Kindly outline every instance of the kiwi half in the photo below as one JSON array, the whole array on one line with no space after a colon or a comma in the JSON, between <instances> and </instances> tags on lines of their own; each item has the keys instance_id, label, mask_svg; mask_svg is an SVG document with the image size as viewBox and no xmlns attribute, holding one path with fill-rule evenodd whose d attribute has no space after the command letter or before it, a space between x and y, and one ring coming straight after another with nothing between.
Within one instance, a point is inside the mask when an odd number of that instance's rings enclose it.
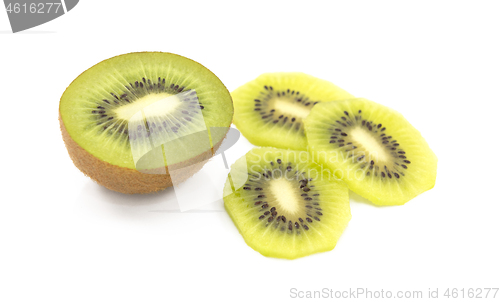
<instances>
[{"instance_id":1,"label":"kiwi half","mask_svg":"<svg viewBox=\"0 0 500 302\"><path fill-rule=\"evenodd\" d=\"M305 123L307 138L314 160L331 168L337 176L345 181L351 190L378 205L401 205L423 192L433 188L435 184L437 168L437 158L419 132L399 113L392 109L365 99L351 99L353 100L319 104L315 106Z\"/></svg>"},{"instance_id":2,"label":"kiwi half","mask_svg":"<svg viewBox=\"0 0 500 302\"><path fill-rule=\"evenodd\" d=\"M245 137L254 145L300 150L306 150L307 143L304 133L304 126L303 121L313 107L318 103L352 98L353 96L330 82L303 73L293 72L281 72L279 73L266 73L238 88L232 92L235 108L234 123Z\"/></svg>"},{"instance_id":3,"label":"kiwi half","mask_svg":"<svg viewBox=\"0 0 500 302\"><path fill-rule=\"evenodd\" d=\"M70 156L74 163L81 171L109 189L125 193L147 193L164 189L172 185L172 179L169 171L174 167L182 167L184 170L176 180L188 178L203 166L204 160L210 158L221 143L232 120L233 108L231 97L227 89L213 73L199 63L175 54L156 52L144 52L121 55L101 62L84 72L70 84L60 99L59 116L62 135ZM156 148L154 152L159 153L160 162L143 163L148 173L137 169L132 147L138 148L160 137L168 138L169 143ZM207 135L206 143L197 143L192 140L182 140L183 137L190 137L203 130ZM143 114L149 108L149 116Z\"/></svg>"},{"instance_id":4,"label":"kiwi half","mask_svg":"<svg viewBox=\"0 0 500 302\"><path fill-rule=\"evenodd\" d=\"M226 210L248 245L265 256L292 259L333 249L351 218L347 186L328 170L309 160L309 154L305 151L294 151L271 148L254 148L233 164L224 189L224 203Z\"/></svg>"}]
</instances>

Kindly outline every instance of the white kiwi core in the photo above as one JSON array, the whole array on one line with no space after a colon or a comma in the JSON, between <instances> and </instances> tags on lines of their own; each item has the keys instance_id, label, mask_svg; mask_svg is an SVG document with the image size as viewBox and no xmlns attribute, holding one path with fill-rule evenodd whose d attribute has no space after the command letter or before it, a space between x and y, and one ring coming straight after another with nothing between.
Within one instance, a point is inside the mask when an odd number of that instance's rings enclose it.
<instances>
[{"instance_id":1,"label":"white kiwi core","mask_svg":"<svg viewBox=\"0 0 500 302\"><path fill-rule=\"evenodd\" d=\"M299 103L296 104L287 99L282 99L278 98L274 100L274 107L285 115L298 118L305 119L309 113L312 106L306 108L303 104Z\"/></svg>"},{"instance_id":2,"label":"white kiwi core","mask_svg":"<svg viewBox=\"0 0 500 302\"><path fill-rule=\"evenodd\" d=\"M140 98L139 100L119 107L114 110L118 118L125 120L129 120L133 115L147 107L155 103L159 108L154 107L156 111L157 109L160 115L165 115L176 110L176 109L181 103L181 101L177 96L166 93L161 93L159 94L150 94ZM164 102L157 102L159 101L168 98L168 101Z\"/></svg>"},{"instance_id":3,"label":"white kiwi core","mask_svg":"<svg viewBox=\"0 0 500 302\"><path fill-rule=\"evenodd\" d=\"M360 127L356 127L350 131L350 135L352 138L352 140L356 142L356 146L358 146L364 149L366 153L367 158L376 160L378 162L386 162L390 160L389 156L388 156L387 152L383 146L371 133Z\"/></svg>"},{"instance_id":4,"label":"white kiwi core","mask_svg":"<svg viewBox=\"0 0 500 302\"><path fill-rule=\"evenodd\" d=\"M300 201L297 196L296 189L291 182L284 178L280 178L278 179L273 179L270 183L270 188L271 192L274 196L277 202L279 207L290 214L295 215L299 212L300 205Z\"/></svg>"}]
</instances>

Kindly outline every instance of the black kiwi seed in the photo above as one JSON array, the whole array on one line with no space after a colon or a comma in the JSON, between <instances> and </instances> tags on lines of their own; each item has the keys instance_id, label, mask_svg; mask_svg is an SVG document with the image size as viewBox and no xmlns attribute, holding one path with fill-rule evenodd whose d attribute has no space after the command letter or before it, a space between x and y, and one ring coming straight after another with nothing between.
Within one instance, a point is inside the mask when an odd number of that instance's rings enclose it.
<instances>
[{"instance_id":1,"label":"black kiwi seed","mask_svg":"<svg viewBox=\"0 0 500 302\"><path fill-rule=\"evenodd\" d=\"M309 227L307 225L303 225L303 227L305 230L309 230Z\"/></svg>"},{"instance_id":2,"label":"black kiwi seed","mask_svg":"<svg viewBox=\"0 0 500 302\"><path fill-rule=\"evenodd\" d=\"M339 148L340 147L352 146L352 148L346 148L347 155L348 159L352 157L357 159L357 161L362 161L366 159L366 155L359 153L349 152L358 148L354 146L352 142L347 141L342 137L342 139L336 139L340 136L349 137L348 131L344 131L348 128L356 126L360 124L373 133L383 132L387 129L380 123L363 119L359 116L355 116L355 120L350 119L350 117L345 110L343 115L339 116L328 130L333 131L328 133L329 143L337 143ZM407 157L406 152L401 147L397 140L391 136L387 136L386 133L380 133L379 137L381 144L385 145L390 151L391 156L394 158L394 167L384 167L385 172L375 172L374 175L378 177L379 173L382 178L388 177L390 180L394 175L396 179L405 176L399 171L396 172L395 167L400 166L405 169L409 169L407 165L412 163ZM378 169L373 160L369 160L370 164L367 169L373 170L373 168ZM363 169L366 167L365 163L361 163L360 168ZM370 172L366 170L366 175L369 176ZM358 110L358 114L361 114L362 110ZM344 127L339 127L340 124Z\"/></svg>"},{"instance_id":3,"label":"black kiwi seed","mask_svg":"<svg viewBox=\"0 0 500 302\"><path fill-rule=\"evenodd\" d=\"M124 103L131 103L136 101L146 95L153 93L161 93L166 92L172 94L176 94L182 92L185 88L175 84L170 85L171 89L167 86L165 86L165 79L160 77L153 80L144 77L139 81L135 81L123 86L125 90L119 93L111 92L109 93L112 98L114 104L121 105ZM108 123L104 124L101 122L97 122L96 125L102 125L103 129L111 128L113 133L117 127L115 126L129 121L124 121L115 117L114 112L110 111L106 104L110 105L112 103L107 99L102 99L102 104L97 106L98 111L91 113L99 113L101 118L107 117ZM164 130L160 127L153 127L157 130L147 129L146 137L148 137L151 133ZM129 134L127 133L129 132L120 128L119 133ZM191 117L185 117L185 121L191 121ZM166 123L164 123L165 131L168 131ZM205 108L204 106L200 106L201 110ZM177 133L175 129L173 133ZM185 109L183 113L187 112ZM133 137L137 137L135 134Z\"/></svg>"}]
</instances>

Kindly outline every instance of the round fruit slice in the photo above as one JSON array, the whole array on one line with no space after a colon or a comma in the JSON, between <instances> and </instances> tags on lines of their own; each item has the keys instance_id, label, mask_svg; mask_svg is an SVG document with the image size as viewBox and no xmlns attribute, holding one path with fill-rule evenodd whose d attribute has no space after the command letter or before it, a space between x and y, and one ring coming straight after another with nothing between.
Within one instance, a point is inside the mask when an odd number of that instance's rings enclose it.
<instances>
[{"instance_id":1,"label":"round fruit slice","mask_svg":"<svg viewBox=\"0 0 500 302\"><path fill-rule=\"evenodd\" d=\"M306 150L307 142L304 133L303 121L316 103L353 98L349 93L329 82L303 73L283 73L267 73L244 85L232 92L235 108L234 123L245 137L252 143L256 145L299 150Z\"/></svg>"},{"instance_id":2,"label":"round fruit slice","mask_svg":"<svg viewBox=\"0 0 500 302\"><path fill-rule=\"evenodd\" d=\"M265 256L292 259L333 249L351 218L347 186L327 170L308 160L308 153L274 148L254 148L232 166L224 190L224 200L225 208L248 245Z\"/></svg>"},{"instance_id":3,"label":"round fruit slice","mask_svg":"<svg viewBox=\"0 0 500 302\"><path fill-rule=\"evenodd\" d=\"M90 68L73 81L61 97L59 110L61 130L70 156L76 166L85 174L107 188L124 193L147 193L164 189L172 185L172 171L175 166L180 169L175 181L183 180L195 173L220 145L232 120L233 108L230 94L220 80L210 71L198 63L184 57L168 53L148 52L126 54L106 60ZM201 138L205 132L206 139L193 139L198 133ZM164 168L168 166L170 173ZM143 169L138 169L139 163Z\"/></svg>"},{"instance_id":4,"label":"round fruit slice","mask_svg":"<svg viewBox=\"0 0 500 302\"><path fill-rule=\"evenodd\" d=\"M437 166L437 158L419 132L399 113L389 108L365 99L351 99L353 100L320 104L314 108L305 122L307 138L314 160L331 168L337 176L345 181L351 190L378 205L401 205L423 192L431 189L435 185Z\"/></svg>"}]
</instances>

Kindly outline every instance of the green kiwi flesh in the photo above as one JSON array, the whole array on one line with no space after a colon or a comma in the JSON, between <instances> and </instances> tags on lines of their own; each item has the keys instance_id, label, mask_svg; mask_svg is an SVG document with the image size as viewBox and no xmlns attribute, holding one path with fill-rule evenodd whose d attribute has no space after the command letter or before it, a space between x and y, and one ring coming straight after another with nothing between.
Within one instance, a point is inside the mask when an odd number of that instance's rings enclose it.
<instances>
[{"instance_id":1,"label":"green kiwi flesh","mask_svg":"<svg viewBox=\"0 0 500 302\"><path fill-rule=\"evenodd\" d=\"M304 126L303 121L313 107L318 103L352 98L353 96L344 90L329 82L303 73L293 72L280 72L276 73L266 73L238 88L232 92L235 108L234 123L245 137L254 145L300 150L306 150L307 143L304 133Z\"/></svg>"},{"instance_id":2,"label":"green kiwi flesh","mask_svg":"<svg viewBox=\"0 0 500 302\"><path fill-rule=\"evenodd\" d=\"M265 256L292 259L333 249L351 218L347 186L328 171L310 160L307 151L295 151L271 148L254 148L233 164L224 189L224 207L248 245Z\"/></svg>"},{"instance_id":3,"label":"green kiwi flesh","mask_svg":"<svg viewBox=\"0 0 500 302\"><path fill-rule=\"evenodd\" d=\"M437 158L423 137L401 114L394 110L366 99L354 99L346 101L323 103L315 106L305 122L306 133L310 150L315 161L329 167L337 176L345 181L351 190L378 205L402 205L421 193L434 187L436 179L437 167Z\"/></svg>"},{"instance_id":4,"label":"green kiwi flesh","mask_svg":"<svg viewBox=\"0 0 500 302\"><path fill-rule=\"evenodd\" d=\"M175 54L156 52L145 52L121 55L101 62L84 72L71 83L62 96L59 109L61 122L68 134L70 139L92 156L115 167L136 170L136 164L131 147L131 139L136 139L129 128L132 116L146 108L151 108L161 100L173 100L168 106L152 111L152 116L146 117L149 121L156 119L157 123L146 123L148 129L142 129L149 134L154 132L169 135L171 142L159 151L164 153L167 148L177 154L166 159L166 164L171 165L188 161L208 151L213 147L220 144L227 132L214 130L211 134L209 129L222 128L228 129L232 121L233 111L231 96L220 80L209 70L197 62ZM205 144L201 144L192 139L180 142L176 139L203 130L211 135ZM144 164L149 168L158 168L155 163L150 165Z\"/></svg>"}]
</instances>

